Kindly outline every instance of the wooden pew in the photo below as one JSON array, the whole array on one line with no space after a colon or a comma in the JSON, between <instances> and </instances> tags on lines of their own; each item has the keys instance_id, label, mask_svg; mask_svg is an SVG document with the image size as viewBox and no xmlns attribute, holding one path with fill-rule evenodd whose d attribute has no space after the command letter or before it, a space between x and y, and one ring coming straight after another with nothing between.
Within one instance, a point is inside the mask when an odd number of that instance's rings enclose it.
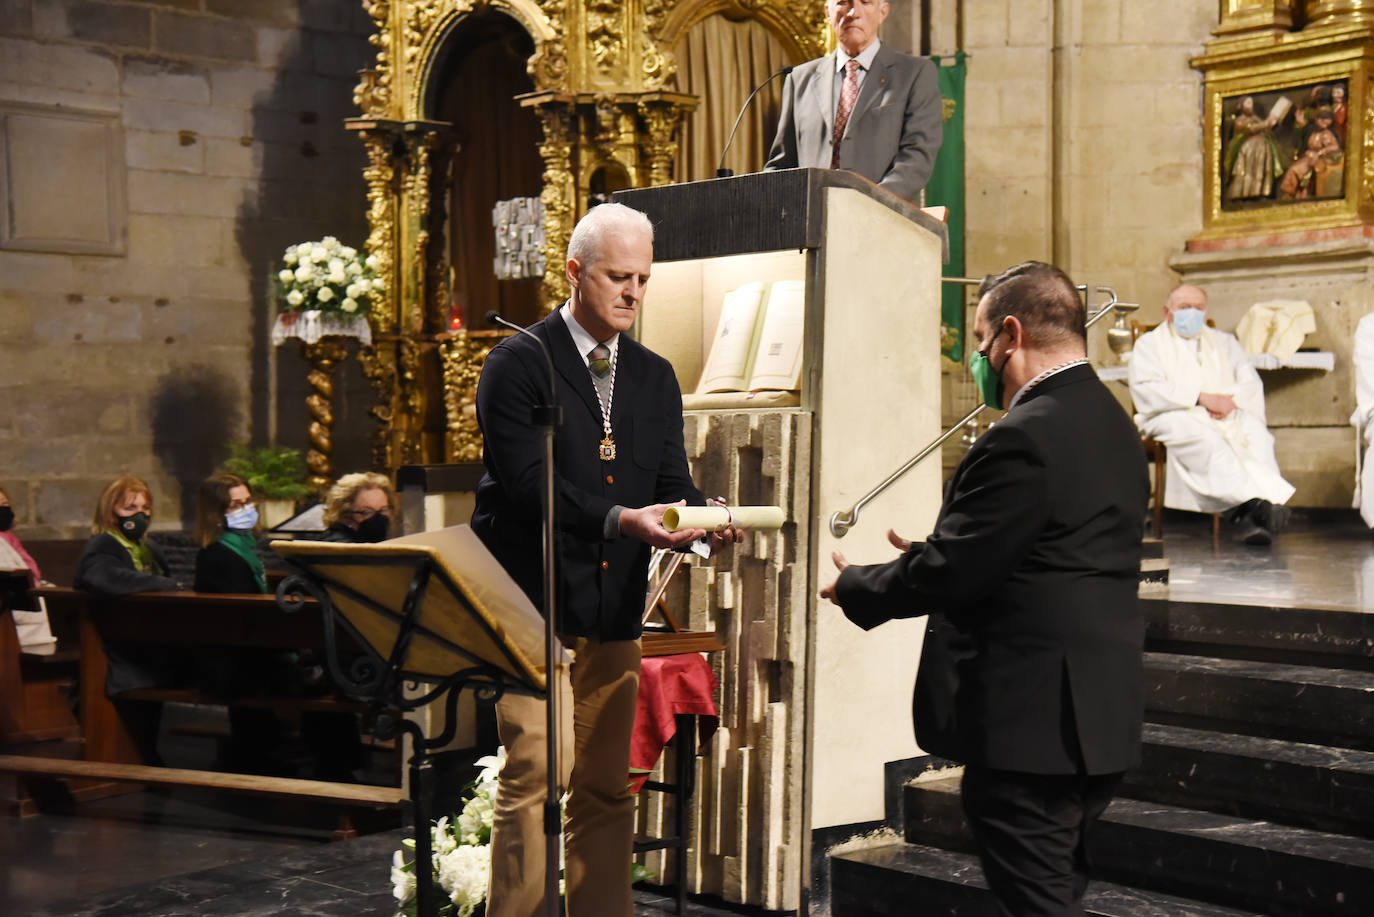
<instances>
[{"instance_id":1,"label":"wooden pew","mask_svg":"<svg viewBox=\"0 0 1374 917\"><path fill-rule=\"evenodd\" d=\"M105 690L107 663L104 641L183 646L248 647L324 650L324 634L319 605L311 601L294 613L282 612L271 595L234 595L185 592L152 592L105 600L65 587L44 587L35 591L45 597L50 610L75 615L79 621L81 726L84 740L82 760L25 756L0 756L0 772L66 777L73 799L84 800L125 792L129 783L163 783L323 800L362 806L398 806L404 795L399 787L383 787L150 766L143 762L135 742ZM188 689L148 689L122 693L121 698L159 702L223 703ZM251 699L244 703L294 709L362 710L362 705L319 698ZM361 649L343 632L336 631L339 651L347 653ZM335 836L351 836L351 827L345 826Z\"/></svg>"}]
</instances>

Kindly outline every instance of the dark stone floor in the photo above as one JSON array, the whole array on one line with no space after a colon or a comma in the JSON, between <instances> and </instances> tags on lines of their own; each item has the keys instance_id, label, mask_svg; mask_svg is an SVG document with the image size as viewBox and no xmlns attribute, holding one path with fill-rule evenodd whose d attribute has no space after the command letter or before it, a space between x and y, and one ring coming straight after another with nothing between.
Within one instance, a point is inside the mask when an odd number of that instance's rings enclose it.
<instances>
[{"instance_id":1,"label":"dark stone floor","mask_svg":"<svg viewBox=\"0 0 1374 917\"><path fill-rule=\"evenodd\" d=\"M329 843L334 818L327 809L202 791L158 789L87 803L69 812L54 811L28 820L0 815L0 916L83 917L248 917L252 915L392 915L388 864L401 832L392 825L370 825L373 832L354 841ZM1236 544L1224 526L1219 539L1212 538L1210 516L1170 513L1165 520L1165 554L1170 566L1169 599L1374 612L1374 537L1354 513L1300 514L1268 549ZM638 890L636 912L641 917L673 914L672 900L651 891ZM694 902L688 909L692 917L715 917L746 912L715 902Z\"/></svg>"},{"instance_id":2,"label":"dark stone floor","mask_svg":"<svg viewBox=\"0 0 1374 917\"><path fill-rule=\"evenodd\" d=\"M1313 512L1297 510L1291 523L1267 548L1237 543L1225 522L1216 540L1212 539L1210 515L1167 512L1164 523L1165 556L1170 566L1169 598L1176 600L1374 612L1374 536L1354 510Z\"/></svg>"}]
</instances>

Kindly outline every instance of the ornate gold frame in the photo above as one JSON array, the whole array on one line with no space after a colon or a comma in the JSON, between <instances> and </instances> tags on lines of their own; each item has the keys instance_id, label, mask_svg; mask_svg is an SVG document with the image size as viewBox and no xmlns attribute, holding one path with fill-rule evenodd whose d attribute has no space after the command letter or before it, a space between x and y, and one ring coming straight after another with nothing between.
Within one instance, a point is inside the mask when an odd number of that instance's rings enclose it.
<instances>
[{"instance_id":1,"label":"ornate gold frame","mask_svg":"<svg viewBox=\"0 0 1374 917\"><path fill-rule=\"evenodd\" d=\"M366 246L390 282L373 312L374 345L358 355L378 400L371 413L380 425L373 444L373 463L378 469L480 456L480 437L466 419L471 406L469 385L491 343L472 340L465 331L447 335L447 260L433 240L430 208L446 172L442 161L446 124L431 120L425 105L447 42L468 14L494 9L510 17L530 35L536 48L527 65L536 90L521 99L540 117L546 268L541 290L546 309L567 297L562 258L572 226L587 207L592 177L607 167L628 187L669 182L682 116L697 100L670 90L677 66L671 49L686 30L710 14L754 19L770 28L799 62L826 53L830 36L824 20L824 0L692 0L680 4L664 0L360 0L374 23L375 65L362 73L353 97L362 114L345 122L366 145L369 233ZM431 428L436 415L447 418L442 434Z\"/></svg>"},{"instance_id":2,"label":"ornate gold frame","mask_svg":"<svg viewBox=\"0 0 1374 917\"><path fill-rule=\"evenodd\" d=\"M1191 61L1205 75L1204 228L1190 243L1257 235L1274 235L1360 226L1374 218L1374 114L1370 110L1374 54L1374 28L1362 23L1338 23L1324 28L1310 27L1299 32L1267 33L1214 41L1206 54ZM1345 150L1345 193L1343 198L1295 202L1257 209L1225 210L1222 204L1223 184L1221 177L1224 142L1223 101L1228 98L1338 80L1348 80L1348 138Z\"/></svg>"}]
</instances>

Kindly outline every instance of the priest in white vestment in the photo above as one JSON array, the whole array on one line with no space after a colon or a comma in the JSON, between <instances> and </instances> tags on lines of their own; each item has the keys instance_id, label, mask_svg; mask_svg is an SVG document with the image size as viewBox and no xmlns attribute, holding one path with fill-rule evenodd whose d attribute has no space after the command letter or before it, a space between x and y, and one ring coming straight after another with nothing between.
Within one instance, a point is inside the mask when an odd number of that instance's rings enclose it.
<instances>
[{"instance_id":1,"label":"priest in white vestment","mask_svg":"<svg viewBox=\"0 0 1374 917\"><path fill-rule=\"evenodd\" d=\"M1354 503L1367 524L1374 528L1374 464L1370 463L1374 456L1374 445L1369 444L1374 437L1374 312L1363 317L1358 323L1354 339L1353 358L1356 382L1356 409L1349 420L1356 428L1356 477Z\"/></svg>"},{"instance_id":2,"label":"priest in white vestment","mask_svg":"<svg viewBox=\"0 0 1374 917\"><path fill-rule=\"evenodd\" d=\"M1137 427L1168 448L1164 504L1170 508L1209 513L1226 512L1239 529L1239 537L1251 544L1266 544L1288 516L1284 505L1295 490L1281 475L1274 453L1274 440L1266 425L1263 389L1259 377L1235 336L1206 327L1206 293L1196 286L1184 285L1173 291L1164 307L1165 321L1138 339L1129 363L1130 390L1135 406Z\"/></svg>"}]
</instances>

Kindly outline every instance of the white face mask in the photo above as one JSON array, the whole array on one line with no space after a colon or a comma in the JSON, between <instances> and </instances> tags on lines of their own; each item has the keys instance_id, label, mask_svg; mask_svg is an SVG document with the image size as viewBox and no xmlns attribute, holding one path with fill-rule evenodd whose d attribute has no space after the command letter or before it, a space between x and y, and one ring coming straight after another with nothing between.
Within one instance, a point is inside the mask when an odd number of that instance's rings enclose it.
<instances>
[{"instance_id":1,"label":"white face mask","mask_svg":"<svg viewBox=\"0 0 1374 917\"><path fill-rule=\"evenodd\" d=\"M1205 312L1199 309L1188 307L1177 310L1173 313L1172 324L1176 333L1185 338L1192 338L1197 336L1205 326Z\"/></svg>"},{"instance_id":2,"label":"white face mask","mask_svg":"<svg viewBox=\"0 0 1374 917\"><path fill-rule=\"evenodd\" d=\"M259 518L257 509L253 504L249 504L238 510L225 515L226 528L233 530L252 530L256 525Z\"/></svg>"}]
</instances>

